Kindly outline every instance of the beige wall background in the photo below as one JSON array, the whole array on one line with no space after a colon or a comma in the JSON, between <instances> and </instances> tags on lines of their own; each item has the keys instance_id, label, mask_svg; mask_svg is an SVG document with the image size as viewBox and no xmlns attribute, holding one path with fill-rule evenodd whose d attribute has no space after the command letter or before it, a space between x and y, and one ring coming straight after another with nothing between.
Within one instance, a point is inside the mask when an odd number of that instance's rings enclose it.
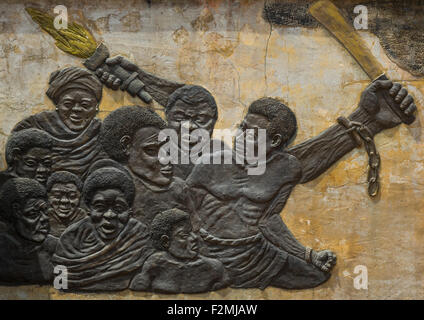
<instances>
[{"instance_id":1,"label":"beige wall background","mask_svg":"<svg viewBox=\"0 0 424 320\"><path fill-rule=\"evenodd\" d=\"M86 1L42 1L33 5L53 13L53 8L59 4L67 6L70 20L80 22L90 29L97 40L106 43L112 56L120 54L135 62L147 71L172 80L205 86L215 97L219 107L218 128L236 128L251 101L264 96L283 98L297 116L299 129L295 144L314 136L334 123L339 115L347 116L356 106L361 92L369 82L367 76L350 56L328 32L321 28L285 27L271 26L262 17L263 1L194 1L130 1ZM409 127L402 125L378 135L376 141L382 160L380 198L371 201L366 192L367 155L363 149L358 149L346 156L321 177L308 184L297 186L281 215L291 230L303 244L318 249L330 249L337 253L338 261L329 281L316 289L288 291L274 288L244 290L226 289L206 294L188 295L162 295L127 291L107 294L63 294L50 287L31 286L13 287L0 287L0 299L98 299L360 299L424 299L424 214L424 152L423 131L424 81L416 78L389 60L377 37L366 31L360 31L361 35L387 70L390 77L402 82L414 96L419 110L416 122ZM3 149L8 136L15 123L27 116L53 107L45 94L50 73L60 68L82 64L82 60L68 55L56 48L51 37L42 32L24 11L28 3L7 0L0 3L0 129L1 170L5 168ZM100 106L100 117L123 105L143 103L125 93L104 89L104 97ZM360 264L368 267L368 290L356 290L353 284L354 268Z\"/></svg>"}]
</instances>

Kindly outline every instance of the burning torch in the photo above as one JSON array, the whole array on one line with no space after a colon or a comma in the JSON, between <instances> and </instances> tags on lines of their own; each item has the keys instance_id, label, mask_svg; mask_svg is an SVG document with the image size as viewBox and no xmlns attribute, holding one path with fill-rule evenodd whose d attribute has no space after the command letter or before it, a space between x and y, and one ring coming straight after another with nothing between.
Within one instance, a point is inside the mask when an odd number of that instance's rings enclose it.
<instances>
[{"instance_id":1,"label":"burning torch","mask_svg":"<svg viewBox=\"0 0 424 320\"><path fill-rule=\"evenodd\" d=\"M26 8L26 10L33 20L46 32L56 40L55 44L58 48L67 53L78 57L86 59L83 63L86 68L94 72L100 78L104 72L114 75L119 80L114 83L115 87L119 86L122 91L126 91L132 96L137 96L143 101L148 104L152 102L152 97L144 90L145 84L139 78L137 72L129 72L123 68L118 64L111 66L106 64L106 61L109 57L109 50L102 42L98 46L95 39L87 29L80 25L74 22L68 24L68 28L64 29L56 29L54 26L54 17L40 10L32 8Z\"/></svg>"}]
</instances>

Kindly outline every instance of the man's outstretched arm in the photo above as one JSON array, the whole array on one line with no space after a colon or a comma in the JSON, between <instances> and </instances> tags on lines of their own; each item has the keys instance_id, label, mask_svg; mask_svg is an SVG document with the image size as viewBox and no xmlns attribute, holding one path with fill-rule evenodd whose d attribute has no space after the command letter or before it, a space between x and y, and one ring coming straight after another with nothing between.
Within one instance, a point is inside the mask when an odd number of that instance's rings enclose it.
<instances>
[{"instance_id":1,"label":"man's outstretched arm","mask_svg":"<svg viewBox=\"0 0 424 320\"><path fill-rule=\"evenodd\" d=\"M259 224L259 227L266 239L272 243L273 245L289 254L314 265L323 271L329 272L336 262L336 256L332 251L328 250L315 251L308 247L306 247L300 243L285 224L280 215L281 210L283 209L290 194L296 183L291 184L289 183L282 187L265 214Z\"/></svg>"},{"instance_id":2,"label":"man's outstretched arm","mask_svg":"<svg viewBox=\"0 0 424 320\"><path fill-rule=\"evenodd\" d=\"M168 97L177 89L185 85L183 84L161 78L151 74L143 70L133 63L121 56L117 56L106 60L106 65L112 66L117 64L129 72L134 72L138 73L138 77L145 85L144 90L151 95L153 99L163 106L165 106L168 100ZM112 74L100 71L98 75L102 83L113 90L117 90L121 84L121 81Z\"/></svg>"},{"instance_id":3,"label":"man's outstretched arm","mask_svg":"<svg viewBox=\"0 0 424 320\"><path fill-rule=\"evenodd\" d=\"M344 126L340 124L337 123L317 136L302 143L288 149L288 152L293 155L301 162L302 170L302 177L299 183L306 183L318 177L343 156L358 146L354 139L352 134L348 132ZM398 125L402 122L392 111L382 95L382 90L389 90L390 96L401 111L408 115L412 115L416 109L413 99L402 85L388 81L375 81L362 93L359 107L347 118L351 121L363 124L369 129L371 135L373 136L385 129L391 128Z\"/></svg>"}]
</instances>

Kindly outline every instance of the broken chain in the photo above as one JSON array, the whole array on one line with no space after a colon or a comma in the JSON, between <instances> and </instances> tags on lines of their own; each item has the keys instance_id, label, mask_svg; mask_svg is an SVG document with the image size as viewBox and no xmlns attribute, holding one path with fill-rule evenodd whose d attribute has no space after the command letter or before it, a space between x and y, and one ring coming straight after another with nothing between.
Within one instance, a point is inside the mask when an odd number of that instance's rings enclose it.
<instances>
[{"instance_id":1,"label":"broken chain","mask_svg":"<svg viewBox=\"0 0 424 320\"><path fill-rule=\"evenodd\" d=\"M369 196L374 197L378 195L379 189L379 173L381 161L380 156L378 152L371 132L368 127L361 123L353 121L351 121L344 117L339 117L337 120L339 124L341 124L351 136L357 145L357 146L361 146L363 141L366 152L367 152L369 161L368 162L369 165L367 181L368 183L368 192Z\"/></svg>"}]
</instances>

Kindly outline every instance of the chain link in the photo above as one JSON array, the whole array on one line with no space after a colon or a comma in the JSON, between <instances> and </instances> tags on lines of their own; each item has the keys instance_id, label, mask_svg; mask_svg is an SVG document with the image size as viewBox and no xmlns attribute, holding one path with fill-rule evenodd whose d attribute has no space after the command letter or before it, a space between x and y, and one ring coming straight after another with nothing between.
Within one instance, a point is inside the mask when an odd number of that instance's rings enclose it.
<instances>
[{"instance_id":1,"label":"chain link","mask_svg":"<svg viewBox=\"0 0 424 320\"><path fill-rule=\"evenodd\" d=\"M362 141L364 145L366 151L368 155L368 175L367 179L368 185L368 193L370 197L374 197L378 195L380 185L379 182L379 173L381 162L380 156L378 152L371 132L368 127L363 124L358 122L350 121L343 117L338 117L338 122L347 129L347 132L352 134L352 138L359 147L361 145L360 141Z\"/></svg>"}]
</instances>

